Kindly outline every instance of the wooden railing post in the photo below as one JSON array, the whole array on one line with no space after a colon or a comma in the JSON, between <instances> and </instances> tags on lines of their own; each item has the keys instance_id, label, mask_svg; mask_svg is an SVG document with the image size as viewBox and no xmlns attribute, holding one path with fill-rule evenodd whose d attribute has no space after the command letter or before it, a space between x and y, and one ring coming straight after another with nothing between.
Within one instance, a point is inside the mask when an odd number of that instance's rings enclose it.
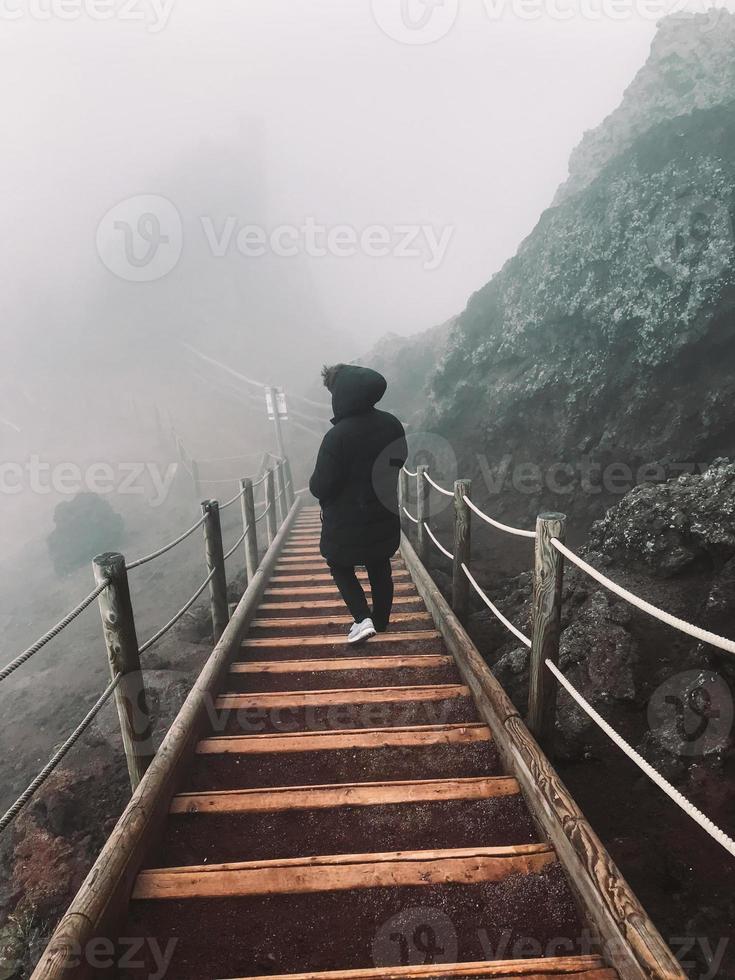
<instances>
[{"instance_id":1,"label":"wooden railing post","mask_svg":"<svg viewBox=\"0 0 735 980\"><path fill-rule=\"evenodd\" d=\"M406 524L406 520L403 508L409 509L409 478L405 466L401 468L399 476L399 516L402 526Z\"/></svg>"},{"instance_id":2,"label":"wooden railing post","mask_svg":"<svg viewBox=\"0 0 735 980\"><path fill-rule=\"evenodd\" d=\"M221 637L229 621L229 613L226 576L219 506L218 502L214 500L202 501L202 509L205 519L203 526L207 570L214 573L209 583L209 590L214 642L216 644Z\"/></svg>"},{"instance_id":3,"label":"wooden railing post","mask_svg":"<svg viewBox=\"0 0 735 980\"><path fill-rule=\"evenodd\" d=\"M291 507L292 508L295 501L295 489L293 485L293 479L291 467L289 459L287 457L284 461L284 472L286 491L285 495L286 507L286 513L290 512Z\"/></svg>"},{"instance_id":4,"label":"wooden railing post","mask_svg":"<svg viewBox=\"0 0 735 980\"><path fill-rule=\"evenodd\" d=\"M428 465L417 465L416 488L417 505L416 516L418 520L417 531L417 552L422 563L426 566L428 557L428 536L424 527L424 522L429 520L429 486L425 478L425 474L428 470Z\"/></svg>"},{"instance_id":5,"label":"wooden railing post","mask_svg":"<svg viewBox=\"0 0 735 980\"><path fill-rule=\"evenodd\" d=\"M287 513L284 488L285 482L283 464L283 459L279 459L274 468L274 476L276 500L276 508L277 526L280 527L284 520Z\"/></svg>"},{"instance_id":6,"label":"wooden railing post","mask_svg":"<svg viewBox=\"0 0 735 980\"><path fill-rule=\"evenodd\" d=\"M471 557L471 510L463 498L471 496L471 480L459 480L454 483L454 528L452 608L461 623L466 624L469 614L470 583L462 568L463 562L469 569Z\"/></svg>"},{"instance_id":7,"label":"wooden railing post","mask_svg":"<svg viewBox=\"0 0 735 980\"><path fill-rule=\"evenodd\" d=\"M536 523L535 562L533 589L533 617L529 683L528 726L548 755L552 754L556 716L557 682L544 663L547 659L558 665L561 624L561 599L563 580L563 556L552 546L551 539L556 538L563 542L566 528L566 516L558 513L547 513L539 516Z\"/></svg>"},{"instance_id":8,"label":"wooden railing post","mask_svg":"<svg viewBox=\"0 0 735 980\"><path fill-rule=\"evenodd\" d=\"M114 693L132 791L136 789L155 754L152 738L152 728L148 701L140 661L138 642L124 556L117 553L105 553L93 559L94 576L98 585L107 580L109 585L99 596L99 604L111 674L113 679L120 675L121 679Z\"/></svg>"},{"instance_id":9,"label":"wooden railing post","mask_svg":"<svg viewBox=\"0 0 735 980\"><path fill-rule=\"evenodd\" d=\"M243 524L245 535L244 543L246 566L246 586L253 578L258 567L259 561L257 539L257 528L255 516L253 481L249 478L240 480L241 492L241 505Z\"/></svg>"},{"instance_id":10,"label":"wooden railing post","mask_svg":"<svg viewBox=\"0 0 735 980\"><path fill-rule=\"evenodd\" d=\"M267 468L265 476L265 504L267 511L265 518L266 522L268 546L270 547L274 540L277 532L277 528L275 508L275 496L274 473L272 468Z\"/></svg>"}]
</instances>

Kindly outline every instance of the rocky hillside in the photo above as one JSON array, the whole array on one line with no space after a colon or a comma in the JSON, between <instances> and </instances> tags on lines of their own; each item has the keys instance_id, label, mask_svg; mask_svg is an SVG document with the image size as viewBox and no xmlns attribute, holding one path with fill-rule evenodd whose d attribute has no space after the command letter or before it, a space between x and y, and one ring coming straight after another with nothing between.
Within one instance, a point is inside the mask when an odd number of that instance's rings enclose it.
<instances>
[{"instance_id":1,"label":"rocky hillside","mask_svg":"<svg viewBox=\"0 0 735 980\"><path fill-rule=\"evenodd\" d=\"M428 421L458 447L462 470L501 497L496 508L526 519L546 505L566 510L583 528L636 483L675 476L685 467L695 473L717 456L735 453L735 237L735 15L720 13L663 20L648 60L628 90L619 109L584 139L572 156L569 179L517 253L488 284L473 296L451 331L443 357L429 384L434 397ZM419 406L424 398L418 388L413 394Z\"/></svg>"}]
</instances>

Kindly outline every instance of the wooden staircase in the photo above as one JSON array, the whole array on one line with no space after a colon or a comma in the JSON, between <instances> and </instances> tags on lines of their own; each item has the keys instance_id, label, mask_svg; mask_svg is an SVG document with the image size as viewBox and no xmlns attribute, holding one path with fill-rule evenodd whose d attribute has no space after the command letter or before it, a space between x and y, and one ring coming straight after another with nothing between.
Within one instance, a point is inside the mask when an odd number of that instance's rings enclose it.
<instances>
[{"instance_id":1,"label":"wooden staircase","mask_svg":"<svg viewBox=\"0 0 735 980\"><path fill-rule=\"evenodd\" d=\"M402 560L395 560L396 604L391 630L356 648L344 644L349 620L318 549L319 512L304 508L295 520L248 632L209 711L209 729L198 739L193 762L171 801L161 840L136 876L123 935L155 938L159 951L174 943L168 977L185 980L267 977L293 980L494 977L611 980L619 975L598 956L579 952L585 920L551 844L541 837L516 780L503 768L493 737ZM122 978L151 976L158 967L148 942L137 967L118 971Z\"/></svg>"}]
</instances>

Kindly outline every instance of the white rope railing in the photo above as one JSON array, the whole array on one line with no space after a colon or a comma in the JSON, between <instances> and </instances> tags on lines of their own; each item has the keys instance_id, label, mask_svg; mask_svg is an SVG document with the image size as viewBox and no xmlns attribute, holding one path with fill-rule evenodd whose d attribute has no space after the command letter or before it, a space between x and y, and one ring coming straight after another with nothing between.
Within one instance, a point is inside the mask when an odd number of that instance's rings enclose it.
<instances>
[{"instance_id":1,"label":"white rope railing","mask_svg":"<svg viewBox=\"0 0 735 980\"><path fill-rule=\"evenodd\" d=\"M403 469L409 477L410 477L414 478L418 476L418 471L412 471L408 469L406 465L405 466L404 464Z\"/></svg>"},{"instance_id":2,"label":"white rope railing","mask_svg":"<svg viewBox=\"0 0 735 980\"><path fill-rule=\"evenodd\" d=\"M224 560L227 561L235 552L238 548L244 541L248 531L250 527L247 527L228 552L224 556Z\"/></svg>"},{"instance_id":3,"label":"white rope railing","mask_svg":"<svg viewBox=\"0 0 735 980\"><path fill-rule=\"evenodd\" d=\"M262 512L255 520L256 525L264 518L271 508L272 504L270 502Z\"/></svg>"},{"instance_id":4,"label":"white rope railing","mask_svg":"<svg viewBox=\"0 0 735 980\"><path fill-rule=\"evenodd\" d=\"M204 522L206 517L202 516L195 524L177 538L150 554L126 564L126 570L130 571L147 563L163 555L181 543L198 529Z\"/></svg>"},{"instance_id":5,"label":"white rope railing","mask_svg":"<svg viewBox=\"0 0 735 980\"><path fill-rule=\"evenodd\" d=\"M139 648L139 653L142 655L149 649L171 629L185 614L202 594L211 581L217 570L218 569L214 568L196 592L174 616Z\"/></svg>"},{"instance_id":6,"label":"white rope railing","mask_svg":"<svg viewBox=\"0 0 735 980\"><path fill-rule=\"evenodd\" d=\"M245 491L241 488L233 497L226 502L220 505L220 512L228 508L242 497Z\"/></svg>"},{"instance_id":7,"label":"white rope railing","mask_svg":"<svg viewBox=\"0 0 735 980\"><path fill-rule=\"evenodd\" d=\"M86 730L99 712L107 702L122 679L122 675L118 674L110 683L79 725L53 755L47 764L0 819L0 833L5 830L35 793L53 772Z\"/></svg>"},{"instance_id":8,"label":"white rope railing","mask_svg":"<svg viewBox=\"0 0 735 980\"><path fill-rule=\"evenodd\" d=\"M712 645L730 653L735 653L735 641L731 640L692 624L661 609L642 599L613 581L586 562L555 538L551 538L552 545L562 554L591 577L620 597L653 617L678 630L689 635L698 640Z\"/></svg>"},{"instance_id":9,"label":"white rope railing","mask_svg":"<svg viewBox=\"0 0 735 980\"><path fill-rule=\"evenodd\" d=\"M655 769L621 736L611 727L573 686L555 664L548 659L544 663L558 681L583 710L634 763L671 799L717 842L734 857L735 855L735 842L707 817L685 797Z\"/></svg>"},{"instance_id":10,"label":"white rope railing","mask_svg":"<svg viewBox=\"0 0 735 980\"><path fill-rule=\"evenodd\" d=\"M474 589L483 601L503 625L511 632L525 645L529 648L532 646L532 641L508 620L492 602L478 584L470 572L466 564L462 563L461 567Z\"/></svg>"},{"instance_id":11,"label":"white rope railing","mask_svg":"<svg viewBox=\"0 0 735 980\"><path fill-rule=\"evenodd\" d=\"M105 581L99 585L76 606L60 621L5 667L0 672L0 682L4 680L27 661L51 640L61 632L75 619L102 593L109 583Z\"/></svg>"},{"instance_id":12,"label":"white rope railing","mask_svg":"<svg viewBox=\"0 0 735 980\"><path fill-rule=\"evenodd\" d=\"M420 523L418 518L414 517L406 508L404 505L402 509L405 514L413 523L417 525Z\"/></svg>"},{"instance_id":13,"label":"white rope railing","mask_svg":"<svg viewBox=\"0 0 735 980\"><path fill-rule=\"evenodd\" d=\"M445 548L438 540L433 533L427 522L423 521L423 526L428 535L436 546L445 556L451 560L454 560L454 555Z\"/></svg>"},{"instance_id":14,"label":"white rope railing","mask_svg":"<svg viewBox=\"0 0 735 980\"><path fill-rule=\"evenodd\" d=\"M478 517L494 527L509 534L535 539L536 537L536 532L517 528L499 522L483 512L471 501L467 495L463 494L463 500Z\"/></svg>"},{"instance_id":15,"label":"white rope railing","mask_svg":"<svg viewBox=\"0 0 735 980\"><path fill-rule=\"evenodd\" d=\"M428 471L424 471L424 476L427 482L436 490L440 493L446 496L450 497L454 497L454 492L446 489L441 486L432 479L429 474Z\"/></svg>"}]
</instances>

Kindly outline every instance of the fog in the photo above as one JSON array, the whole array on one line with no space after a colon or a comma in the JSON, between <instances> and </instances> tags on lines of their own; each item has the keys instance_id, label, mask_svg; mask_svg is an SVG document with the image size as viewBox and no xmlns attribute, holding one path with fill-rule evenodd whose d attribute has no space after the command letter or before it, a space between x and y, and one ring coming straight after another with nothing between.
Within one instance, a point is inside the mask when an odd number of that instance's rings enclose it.
<instances>
[{"instance_id":1,"label":"fog","mask_svg":"<svg viewBox=\"0 0 735 980\"><path fill-rule=\"evenodd\" d=\"M387 332L410 333L447 320L512 254L564 178L570 149L618 103L625 87L645 58L656 26L651 4L629 4L618 20L589 4L569 17L565 4L524 5L460 2L456 20L432 43L414 45L415 35L393 36L397 4L389 0L252 0L207 4L184 0L3 0L0 11L3 218L1 239L3 360L0 423L3 460L22 461L34 453L53 462L155 458L153 414L172 420L195 456L251 451L269 443L265 415L236 381L187 353L186 343L249 376L313 394L317 368L324 360L356 358ZM2 546L7 552L49 525L56 490L40 498L24 480L3 498ZM315 450L314 436L302 431L295 440L306 457Z\"/></svg>"}]
</instances>

